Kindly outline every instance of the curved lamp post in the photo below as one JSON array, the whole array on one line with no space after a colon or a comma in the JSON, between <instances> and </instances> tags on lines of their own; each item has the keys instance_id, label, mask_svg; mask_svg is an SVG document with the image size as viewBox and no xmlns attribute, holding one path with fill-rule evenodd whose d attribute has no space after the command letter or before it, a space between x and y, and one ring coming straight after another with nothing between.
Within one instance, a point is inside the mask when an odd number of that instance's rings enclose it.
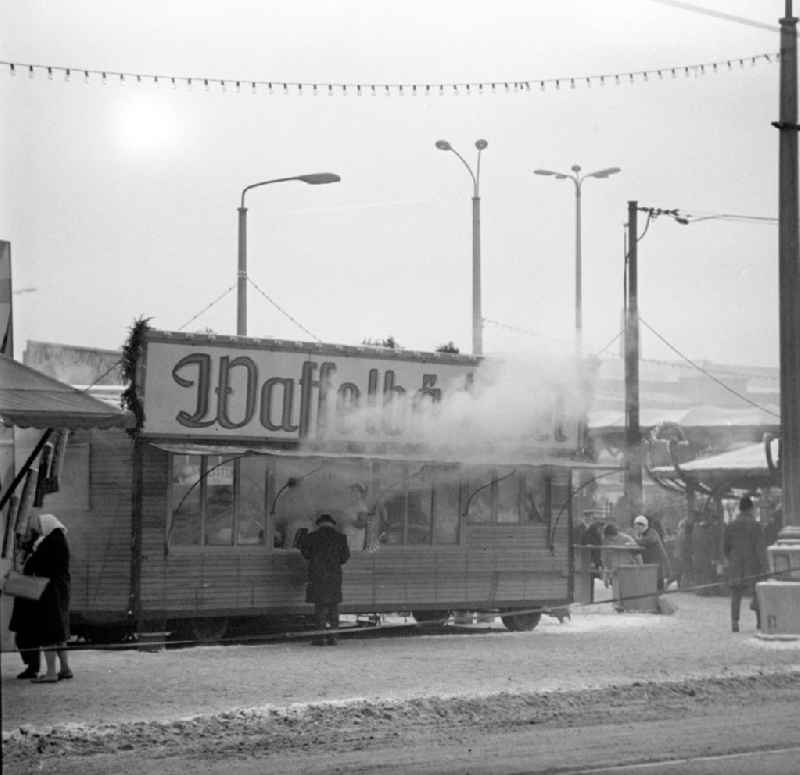
<instances>
[{"instance_id":1,"label":"curved lamp post","mask_svg":"<svg viewBox=\"0 0 800 775\"><path fill-rule=\"evenodd\" d=\"M586 174L581 175L581 167L576 164L571 167L572 174L542 169L533 170L535 175L553 176L558 180L570 179L574 183L576 199L575 276L575 313L576 347L577 354L580 355L582 350L582 270L581 247L581 190L583 181L588 178L597 178L604 179L621 171L619 167L609 167Z\"/></svg>"},{"instance_id":2,"label":"curved lamp post","mask_svg":"<svg viewBox=\"0 0 800 775\"><path fill-rule=\"evenodd\" d=\"M473 182L472 212L473 252L472 317L472 351L474 355L482 355L482 325L481 302L480 251L480 196L479 189L481 152L489 145L485 139L479 139L474 143L477 150L477 160L475 172L462 156L445 140L438 140L435 144L437 149L454 153L459 159L468 171Z\"/></svg>"},{"instance_id":3,"label":"curved lamp post","mask_svg":"<svg viewBox=\"0 0 800 775\"><path fill-rule=\"evenodd\" d=\"M238 261L237 284L237 336L247 336L247 209L245 205L245 195L251 189L271 184L292 181L300 181L312 185L318 185L338 182L342 179L338 174L324 172L273 179L259 182L247 186L242 190L240 204L238 211Z\"/></svg>"}]
</instances>

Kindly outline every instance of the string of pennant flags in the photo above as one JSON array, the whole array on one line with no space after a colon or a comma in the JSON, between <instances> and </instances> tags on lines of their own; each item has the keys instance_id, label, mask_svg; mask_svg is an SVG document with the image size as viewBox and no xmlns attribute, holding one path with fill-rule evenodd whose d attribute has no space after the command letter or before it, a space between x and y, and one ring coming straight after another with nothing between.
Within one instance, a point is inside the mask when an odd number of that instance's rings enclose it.
<instances>
[{"instance_id":1,"label":"string of pennant flags","mask_svg":"<svg viewBox=\"0 0 800 775\"><path fill-rule=\"evenodd\" d=\"M254 94L277 94L358 96L379 94L389 96L481 95L502 92L524 93L585 87L642 83L680 77L699 77L765 63L778 63L780 55L777 51L696 64L680 65L633 71L540 79L461 82L419 82L397 83L341 82L311 82L189 76L92 69L57 65L30 64L0 60L0 66L5 68L10 76L24 75L31 78L44 76L52 80L58 78L64 81L80 79L87 83L91 82L178 87L220 91L247 92Z\"/></svg>"}]
</instances>

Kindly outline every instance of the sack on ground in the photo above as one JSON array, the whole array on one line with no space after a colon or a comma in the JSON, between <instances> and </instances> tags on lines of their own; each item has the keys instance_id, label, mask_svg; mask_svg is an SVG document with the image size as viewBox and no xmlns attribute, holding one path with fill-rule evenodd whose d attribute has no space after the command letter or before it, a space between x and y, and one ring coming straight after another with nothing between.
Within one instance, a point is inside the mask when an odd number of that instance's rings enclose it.
<instances>
[{"instance_id":1,"label":"sack on ground","mask_svg":"<svg viewBox=\"0 0 800 775\"><path fill-rule=\"evenodd\" d=\"M2 592L7 595L38 601L41 597L46 587L49 582L49 578L22 574L16 571L11 570L6 573L3 582Z\"/></svg>"},{"instance_id":2,"label":"sack on ground","mask_svg":"<svg viewBox=\"0 0 800 775\"><path fill-rule=\"evenodd\" d=\"M677 606L665 596L661 595L657 600L658 610L659 614L666 615L671 615L675 613L677 609Z\"/></svg>"}]
</instances>

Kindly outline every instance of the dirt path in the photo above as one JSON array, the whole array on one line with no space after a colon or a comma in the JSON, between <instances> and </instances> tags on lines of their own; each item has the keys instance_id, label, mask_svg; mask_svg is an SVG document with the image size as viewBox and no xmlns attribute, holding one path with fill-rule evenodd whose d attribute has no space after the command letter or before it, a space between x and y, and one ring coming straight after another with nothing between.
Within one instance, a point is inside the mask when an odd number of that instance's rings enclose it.
<instances>
[{"instance_id":1,"label":"dirt path","mask_svg":"<svg viewBox=\"0 0 800 775\"><path fill-rule=\"evenodd\" d=\"M630 686L545 694L497 694L482 698L430 698L317 704L264 711L235 711L186 721L133 723L86 728L60 728L45 734L18 732L5 737L3 770L11 775L32 772L59 774L184 773L189 770L200 773L326 773L543 772L681 756L775 748L800 744L795 712L800 695L800 671L757 676L664 683L637 683Z\"/></svg>"}]
</instances>

